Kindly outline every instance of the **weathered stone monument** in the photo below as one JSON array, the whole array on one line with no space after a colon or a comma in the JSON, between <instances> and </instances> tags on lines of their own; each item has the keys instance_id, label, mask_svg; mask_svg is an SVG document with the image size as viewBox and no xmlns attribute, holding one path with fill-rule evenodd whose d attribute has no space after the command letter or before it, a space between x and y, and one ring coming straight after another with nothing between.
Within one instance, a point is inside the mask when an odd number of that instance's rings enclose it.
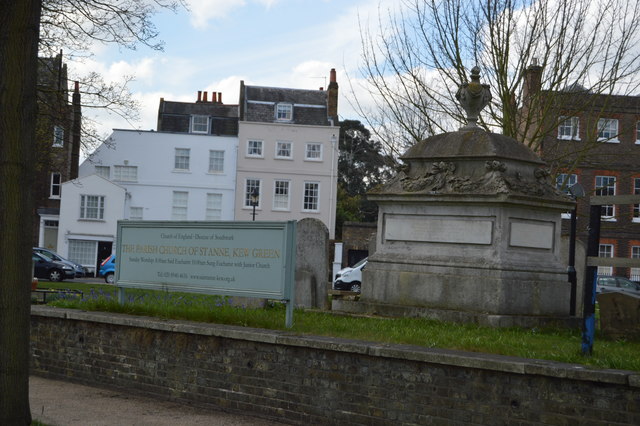
<instances>
[{"instance_id":1,"label":"weathered stone monument","mask_svg":"<svg viewBox=\"0 0 640 426\"><path fill-rule=\"evenodd\" d=\"M457 96L467 114L467 124L458 131L430 137L413 146L401 158L407 166L387 183L370 192L367 196L379 204L376 250L364 271L360 301L339 301L332 308L351 312L406 316L419 316L500 326L534 326L546 323L569 320L569 287L565 266L560 261L560 214L571 209L575 203L551 186L545 163L526 146L508 137L484 131L475 124L479 113L491 99L488 86L480 84L478 67L472 69L471 82L460 86Z\"/></svg>"}]
</instances>

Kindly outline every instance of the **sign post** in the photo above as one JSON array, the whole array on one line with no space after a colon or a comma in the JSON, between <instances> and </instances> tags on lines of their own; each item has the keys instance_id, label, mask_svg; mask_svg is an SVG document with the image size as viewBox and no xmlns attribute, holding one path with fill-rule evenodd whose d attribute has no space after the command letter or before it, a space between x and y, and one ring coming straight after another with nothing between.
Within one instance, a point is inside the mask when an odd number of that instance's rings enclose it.
<instances>
[{"instance_id":1,"label":"sign post","mask_svg":"<svg viewBox=\"0 0 640 426\"><path fill-rule=\"evenodd\" d=\"M286 301L286 325L289 329L293 323L293 310L294 298L296 222L199 222L149 221L119 221L116 254L116 270L115 277L121 303L124 303L124 288L135 288L272 299Z\"/></svg>"}]
</instances>

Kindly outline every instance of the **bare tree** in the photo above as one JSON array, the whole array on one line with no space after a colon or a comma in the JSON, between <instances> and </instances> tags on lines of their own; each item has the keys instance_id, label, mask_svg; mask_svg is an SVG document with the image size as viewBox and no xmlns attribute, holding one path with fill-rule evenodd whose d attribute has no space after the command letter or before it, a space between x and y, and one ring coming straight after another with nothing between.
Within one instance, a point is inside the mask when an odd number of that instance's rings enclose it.
<instances>
[{"instance_id":1,"label":"bare tree","mask_svg":"<svg viewBox=\"0 0 640 426\"><path fill-rule=\"evenodd\" d=\"M559 123L558 111L593 109L593 96L573 96L578 92L601 96L636 94L639 82L636 78L640 69L640 3L633 0L404 0L398 9L379 10L378 33L373 33L361 22L363 67L359 70L373 101L357 98L356 106L368 125L384 143L390 153L402 152L407 146L438 132L454 130L464 122L464 113L454 100L459 83L467 81L471 68L477 64L482 70L482 82L491 85L493 100L481 117L479 124L489 130L498 130L537 149L546 137L556 131ZM539 87L528 87L527 71L532 65L541 71Z\"/></svg>"},{"instance_id":2,"label":"bare tree","mask_svg":"<svg viewBox=\"0 0 640 426\"><path fill-rule=\"evenodd\" d=\"M185 0L114 0L105 2L101 0L43 0L39 51L41 56L53 57L63 50L66 59L72 61L82 60L92 56L92 46L97 43L117 44L121 47L134 50L141 46L156 50L162 50L163 44L158 38L159 34L151 18L160 10L169 10L175 12L188 6ZM79 81L83 110L108 110L130 122L137 121L139 117L139 105L128 88L128 84L134 80L135 76L124 76L121 81L113 82L105 81L102 75L94 71L80 76L71 66L69 79ZM97 134L96 123L84 116L82 126L82 144L85 152L104 140L103 135Z\"/></svg>"}]
</instances>

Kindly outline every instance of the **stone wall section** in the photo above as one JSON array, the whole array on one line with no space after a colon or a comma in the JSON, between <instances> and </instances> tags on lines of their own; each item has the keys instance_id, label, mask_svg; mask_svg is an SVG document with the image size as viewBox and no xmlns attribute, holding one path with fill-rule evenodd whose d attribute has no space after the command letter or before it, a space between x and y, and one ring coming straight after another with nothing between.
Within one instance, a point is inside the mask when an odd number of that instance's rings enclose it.
<instances>
[{"instance_id":1,"label":"stone wall section","mask_svg":"<svg viewBox=\"0 0 640 426\"><path fill-rule=\"evenodd\" d=\"M297 336L289 332L167 320L36 306L32 308L31 333L31 374L101 386L125 388L132 392L231 411L247 413L292 424L337 425L462 424L510 424L517 425L566 424L640 424L640 374L636 372L592 369L576 365L402 345L379 344L325 337Z\"/></svg>"}]
</instances>

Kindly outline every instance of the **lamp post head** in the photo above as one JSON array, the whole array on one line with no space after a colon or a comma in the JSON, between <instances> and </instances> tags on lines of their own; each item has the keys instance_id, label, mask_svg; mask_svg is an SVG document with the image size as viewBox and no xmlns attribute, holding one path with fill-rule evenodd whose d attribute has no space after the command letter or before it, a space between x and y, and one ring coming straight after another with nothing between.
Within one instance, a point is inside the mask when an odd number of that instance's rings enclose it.
<instances>
[{"instance_id":1,"label":"lamp post head","mask_svg":"<svg viewBox=\"0 0 640 426\"><path fill-rule=\"evenodd\" d=\"M256 186L251 193L250 198L251 196L251 201L252 205L256 205L258 204L259 196L259 190Z\"/></svg>"},{"instance_id":2,"label":"lamp post head","mask_svg":"<svg viewBox=\"0 0 640 426\"><path fill-rule=\"evenodd\" d=\"M586 195L584 189L580 183L575 183L575 184L569 187L569 191L572 196L576 199L578 198L582 198Z\"/></svg>"}]
</instances>

